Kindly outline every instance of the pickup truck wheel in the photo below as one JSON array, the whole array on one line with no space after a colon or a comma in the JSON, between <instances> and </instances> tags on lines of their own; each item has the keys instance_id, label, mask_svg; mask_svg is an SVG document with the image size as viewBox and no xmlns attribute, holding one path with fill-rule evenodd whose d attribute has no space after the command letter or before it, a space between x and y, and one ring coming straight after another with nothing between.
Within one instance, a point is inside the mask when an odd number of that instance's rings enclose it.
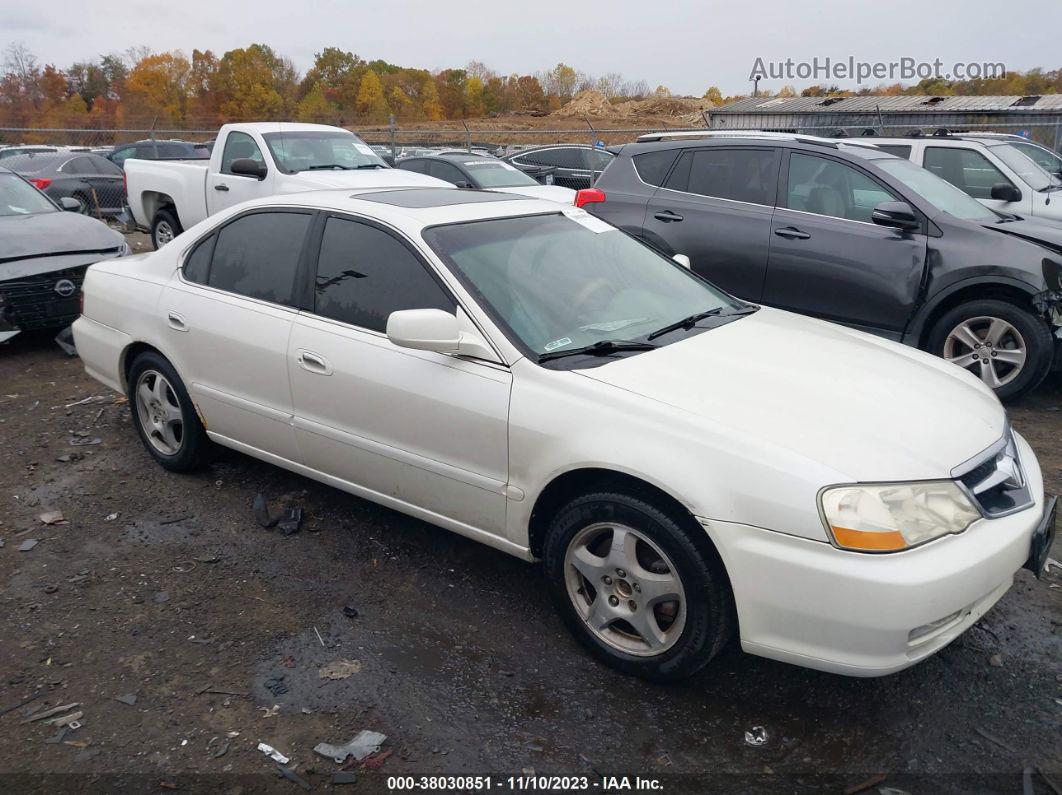
<instances>
[{"instance_id":1,"label":"pickup truck wheel","mask_svg":"<svg viewBox=\"0 0 1062 795\"><path fill-rule=\"evenodd\" d=\"M156 212L151 229L151 236L153 245L156 250L160 249L183 231L179 222L171 210L164 209Z\"/></svg>"},{"instance_id":2,"label":"pickup truck wheel","mask_svg":"<svg viewBox=\"0 0 1062 795\"><path fill-rule=\"evenodd\" d=\"M145 352L136 357L130 368L128 380L128 398L134 424L147 450L157 462L167 469L176 472L189 472L199 467L206 461L211 445L193 404L181 380L172 366L165 358L155 352Z\"/></svg>"},{"instance_id":3,"label":"pickup truck wheel","mask_svg":"<svg viewBox=\"0 0 1062 795\"><path fill-rule=\"evenodd\" d=\"M947 360L973 372L1003 400L1015 399L1023 396L1039 385L1049 372L1053 357L1054 339L1047 323L1032 312L1002 300L986 299L962 304L946 313L934 326L929 336L929 350Z\"/></svg>"},{"instance_id":4,"label":"pickup truck wheel","mask_svg":"<svg viewBox=\"0 0 1062 795\"><path fill-rule=\"evenodd\" d=\"M729 582L720 560L706 538L697 539L687 523L654 505L652 501L621 493L603 492L580 497L561 509L549 527L543 557L554 603L566 625L592 654L606 664L625 673L659 681L670 681L688 677L706 665L730 636L734 610Z\"/></svg>"}]
</instances>

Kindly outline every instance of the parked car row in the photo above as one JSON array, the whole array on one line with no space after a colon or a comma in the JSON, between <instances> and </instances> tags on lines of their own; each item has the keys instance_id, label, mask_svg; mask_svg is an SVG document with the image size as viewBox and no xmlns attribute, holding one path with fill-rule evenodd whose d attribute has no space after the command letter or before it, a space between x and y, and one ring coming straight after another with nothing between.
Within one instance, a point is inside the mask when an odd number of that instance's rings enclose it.
<instances>
[{"instance_id":1,"label":"parked car row","mask_svg":"<svg viewBox=\"0 0 1062 795\"><path fill-rule=\"evenodd\" d=\"M121 213L126 203L123 171L107 159L91 153L61 152L34 152L3 159L2 163L5 168L22 176L54 200L69 198L76 202L76 211L84 215L111 216Z\"/></svg>"}]
</instances>

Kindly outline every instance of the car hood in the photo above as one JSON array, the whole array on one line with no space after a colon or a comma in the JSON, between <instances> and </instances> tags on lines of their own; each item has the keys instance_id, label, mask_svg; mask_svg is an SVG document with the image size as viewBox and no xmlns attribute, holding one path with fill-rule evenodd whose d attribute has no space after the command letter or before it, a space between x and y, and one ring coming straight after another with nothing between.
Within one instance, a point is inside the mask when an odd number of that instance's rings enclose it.
<instances>
[{"instance_id":1,"label":"car hood","mask_svg":"<svg viewBox=\"0 0 1062 795\"><path fill-rule=\"evenodd\" d=\"M973 375L928 354L840 326L764 307L755 313L656 350L619 359L578 373L687 412L729 433L738 445L743 438L778 446L830 468L854 481L888 481L948 478L952 469L990 446L1003 436L1006 416L996 396Z\"/></svg>"},{"instance_id":2,"label":"car hood","mask_svg":"<svg viewBox=\"0 0 1062 795\"><path fill-rule=\"evenodd\" d=\"M38 267L34 260L65 254L106 251L121 246L124 240L122 235L96 219L74 213L58 211L54 212L0 217L0 278L9 278L53 269L43 263Z\"/></svg>"},{"instance_id":3,"label":"car hood","mask_svg":"<svg viewBox=\"0 0 1062 795\"><path fill-rule=\"evenodd\" d=\"M574 205L576 191L561 186L547 185L539 185L535 186L529 186L490 188L492 190L558 202L569 205Z\"/></svg>"},{"instance_id":4,"label":"car hood","mask_svg":"<svg viewBox=\"0 0 1062 795\"><path fill-rule=\"evenodd\" d=\"M989 224L985 226L994 231L1019 237L1031 242L1046 246L1056 252L1062 253L1062 224L1026 218L1022 218L1001 223Z\"/></svg>"},{"instance_id":5,"label":"car hood","mask_svg":"<svg viewBox=\"0 0 1062 795\"><path fill-rule=\"evenodd\" d=\"M401 169L387 168L388 169L356 170L329 170L303 171L296 174L286 175L287 179L308 190L335 188L379 188L402 187L440 187L457 188L452 184L430 176Z\"/></svg>"}]
</instances>

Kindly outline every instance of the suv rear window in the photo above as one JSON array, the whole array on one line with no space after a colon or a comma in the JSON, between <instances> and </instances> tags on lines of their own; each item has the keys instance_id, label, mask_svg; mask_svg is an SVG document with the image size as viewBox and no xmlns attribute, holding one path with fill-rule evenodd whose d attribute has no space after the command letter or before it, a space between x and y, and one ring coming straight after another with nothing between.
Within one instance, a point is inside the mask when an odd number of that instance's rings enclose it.
<instances>
[{"instance_id":1,"label":"suv rear window","mask_svg":"<svg viewBox=\"0 0 1062 795\"><path fill-rule=\"evenodd\" d=\"M661 187L668 172L678 153L678 150L663 150L644 153L633 157L634 166L640 178L648 184Z\"/></svg>"}]
</instances>

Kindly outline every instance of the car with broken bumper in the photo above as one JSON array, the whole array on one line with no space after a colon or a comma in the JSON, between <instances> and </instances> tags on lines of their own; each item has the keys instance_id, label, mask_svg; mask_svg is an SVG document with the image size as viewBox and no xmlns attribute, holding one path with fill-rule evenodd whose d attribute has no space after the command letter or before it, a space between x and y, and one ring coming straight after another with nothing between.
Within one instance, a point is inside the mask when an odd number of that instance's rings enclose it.
<instances>
[{"instance_id":1,"label":"car with broken bumper","mask_svg":"<svg viewBox=\"0 0 1062 795\"><path fill-rule=\"evenodd\" d=\"M0 343L23 331L65 328L78 317L81 285L87 266L102 259L125 256L129 249L122 235L99 221L77 213L79 205L70 197L60 199L62 206L16 174L0 166Z\"/></svg>"},{"instance_id":2,"label":"car with broken bumper","mask_svg":"<svg viewBox=\"0 0 1062 795\"><path fill-rule=\"evenodd\" d=\"M990 609L1024 566L1040 573L1053 532L1054 509L1031 446L1011 428L996 395L973 374L912 348L827 322L737 300L656 250L577 208L500 193L429 188L348 190L272 197L221 211L157 253L90 267L75 338L88 373L129 398L132 424L151 456L167 470L186 471L206 463L215 444L229 447L545 566L545 582L563 620L589 652L621 671L656 679L684 678L704 666L734 634L747 652L841 674L873 677L906 668L946 646Z\"/></svg>"}]
</instances>

